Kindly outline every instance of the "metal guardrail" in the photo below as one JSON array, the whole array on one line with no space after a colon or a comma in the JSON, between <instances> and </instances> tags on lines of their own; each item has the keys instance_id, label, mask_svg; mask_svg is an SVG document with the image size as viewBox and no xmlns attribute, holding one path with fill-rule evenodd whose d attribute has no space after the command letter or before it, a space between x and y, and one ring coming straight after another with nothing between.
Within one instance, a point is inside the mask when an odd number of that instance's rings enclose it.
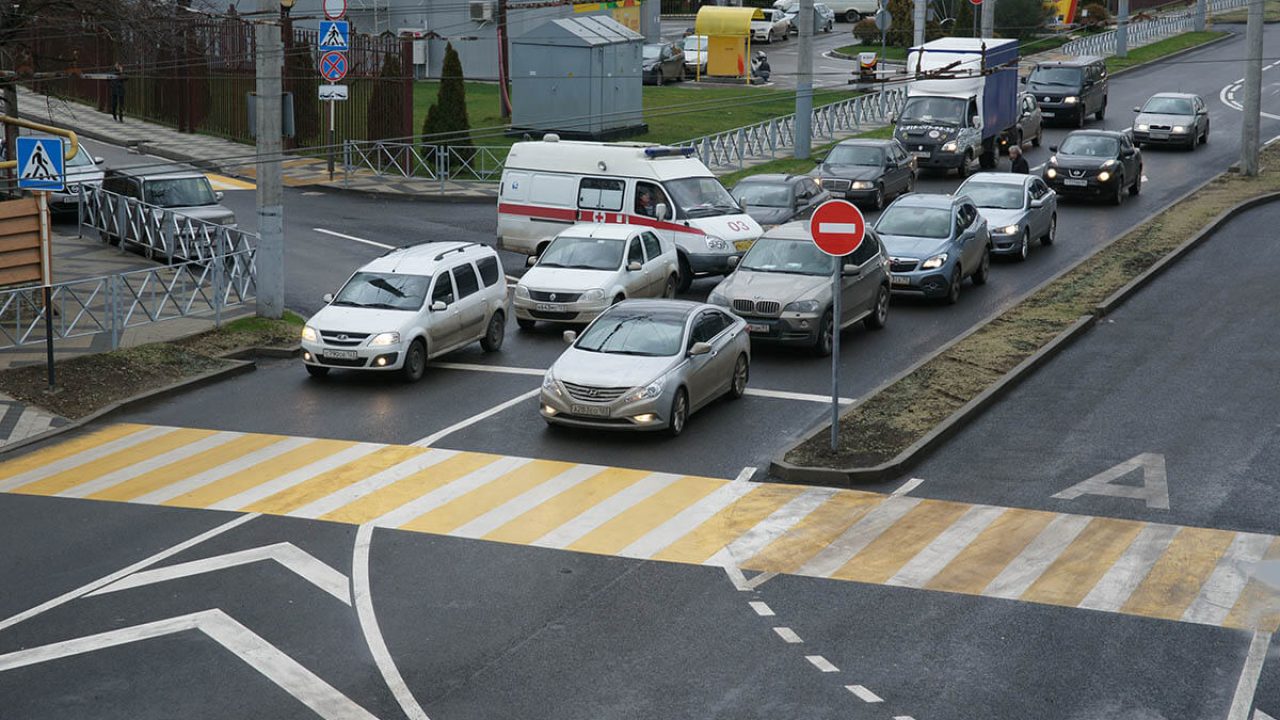
<instances>
[{"instance_id":1,"label":"metal guardrail","mask_svg":"<svg viewBox=\"0 0 1280 720\"><path fill-rule=\"evenodd\" d=\"M1195 29L1196 15L1194 11L1185 11L1158 16L1153 19L1128 23L1128 45L1130 49L1151 43ZM1060 51L1066 54L1079 56L1084 55L1110 56L1116 53L1116 31L1112 30L1077 39L1063 45ZM1249 0L1208 0L1206 14L1212 14L1247 6Z\"/></svg>"},{"instance_id":2,"label":"metal guardrail","mask_svg":"<svg viewBox=\"0 0 1280 720\"><path fill-rule=\"evenodd\" d=\"M351 173L360 170L369 170L377 175L430 180L465 180L496 182L500 180L503 166L509 147L501 146L471 146L425 145L403 140L390 141L346 141L343 148L344 181L349 182Z\"/></svg>"},{"instance_id":3,"label":"metal guardrail","mask_svg":"<svg viewBox=\"0 0 1280 720\"><path fill-rule=\"evenodd\" d=\"M98 189L81 188L81 229L96 228L104 239L123 238L123 246L137 246L152 254L159 250L167 261L166 265L93 278L57 283L51 289L54 340L109 334L111 349L116 349L126 328L183 317L210 316L220 326L223 309L251 301L256 296L256 236L234 229L181 216ZM47 338L42 287L0 290L0 350L44 342Z\"/></svg>"}]
</instances>

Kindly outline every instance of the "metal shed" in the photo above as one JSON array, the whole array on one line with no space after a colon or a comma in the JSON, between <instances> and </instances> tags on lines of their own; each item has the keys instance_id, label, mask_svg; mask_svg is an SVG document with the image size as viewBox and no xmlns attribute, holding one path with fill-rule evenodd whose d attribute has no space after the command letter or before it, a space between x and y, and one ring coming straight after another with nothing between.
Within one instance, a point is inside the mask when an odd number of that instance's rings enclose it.
<instances>
[{"instance_id":1,"label":"metal shed","mask_svg":"<svg viewBox=\"0 0 1280 720\"><path fill-rule=\"evenodd\" d=\"M551 20L512 40L511 68L512 84L512 131L556 132L566 137L605 139L646 131L642 111L642 36L610 18L598 15Z\"/></svg>"}]
</instances>

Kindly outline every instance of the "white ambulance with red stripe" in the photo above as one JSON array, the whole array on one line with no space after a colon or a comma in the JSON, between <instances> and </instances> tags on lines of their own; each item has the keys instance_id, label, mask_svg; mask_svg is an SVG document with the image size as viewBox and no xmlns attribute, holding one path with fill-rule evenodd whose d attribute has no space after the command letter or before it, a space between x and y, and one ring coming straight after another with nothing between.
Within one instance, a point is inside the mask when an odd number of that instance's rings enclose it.
<instances>
[{"instance_id":1,"label":"white ambulance with red stripe","mask_svg":"<svg viewBox=\"0 0 1280 720\"><path fill-rule=\"evenodd\" d=\"M692 154L694 148L677 148L635 143L607 143L561 140L551 133L540 141L516 142L506 160L498 203L498 247L512 251L539 256L552 239L566 228L580 222L641 225L654 228L677 247L682 289L686 289L694 276L725 274L763 232L759 224L743 211L708 168Z\"/></svg>"}]
</instances>

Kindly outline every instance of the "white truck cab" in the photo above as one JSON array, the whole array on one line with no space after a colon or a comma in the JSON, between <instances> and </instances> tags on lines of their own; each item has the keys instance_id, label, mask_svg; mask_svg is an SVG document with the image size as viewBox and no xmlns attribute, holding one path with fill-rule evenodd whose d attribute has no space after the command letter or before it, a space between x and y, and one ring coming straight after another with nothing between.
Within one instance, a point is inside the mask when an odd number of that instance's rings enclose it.
<instances>
[{"instance_id":1,"label":"white truck cab","mask_svg":"<svg viewBox=\"0 0 1280 720\"><path fill-rule=\"evenodd\" d=\"M538 257L558 233L580 222L647 226L677 247L681 289L687 289L694 276L724 275L763 232L759 224L743 211L708 168L692 154L693 148L673 148L646 144L563 141L551 133L541 141L516 142L506 160L498 202L498 247Z\"/></svg>"}]
</instances>

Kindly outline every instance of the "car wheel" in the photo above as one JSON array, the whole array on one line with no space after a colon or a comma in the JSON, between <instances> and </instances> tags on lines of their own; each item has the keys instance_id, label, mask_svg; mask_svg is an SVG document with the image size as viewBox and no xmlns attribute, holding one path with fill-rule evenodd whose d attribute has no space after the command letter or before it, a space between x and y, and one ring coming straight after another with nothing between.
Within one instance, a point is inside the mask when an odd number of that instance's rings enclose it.
<instances>
[{"instance_id":1,"label":"car wheel","mask_svg":"<svg viewBox=\"0 0 1280 720\"><path fill-rule=\"evenodd\" d=\"M877 330L882 329L886 326L891 294L888 285L881 285L878 291L875 308L872 313L864 319L864 327L869 330Z\"/></svg>"},{"instance_id":2,"label":"car wheel","mask_svg":"<svg viewBox=\"0 0 1280 720\"><path fill-rule=\"evenodd\" d=\"M1122 204L1124 198L1126 185L1122 176L1116 181L1115 192L1110 200L1111 204L1118 206Z\"/></svg>"},{"instance_id":3,"label":"car wheel","mask_svg":"<svg viewBox=\"0 0 1280 720\"><path fill-rule=\"evenodd\" d=\"M672 402L667 431L668 435L672 437L677 437L683 433L688 419L688 401L687 394L684 388L678 388Z\"/></svg>"},{"instance_id":4,"label":"car wheel","mask_svg":"<svg viewBox=\"0 0 1280 720\"><path fill-rule=\"evenodd\" d=\"M873 209L878 211L883 209L885 202L885 196L883 186L877 185L872 201Z\"/></svg>"},{"instance_id":5,"label":"car wheel","mask_svg":"<svg viewBox=\"0 0 1280 720\"><path fill-rule=\"evenodd\" d=\"M749 362L746 355L744 354L739 356L736 362L729 392L728 394L731 399L738 399L744 396L749 377Z\"/></svg>"},{"instance_id":6,"label":"car wheel","mask_svg":"<svg viewBox=\"0 0 1280 720\"><path fill-rule=\"evenodd\" d=\"M1056 214L1052 215L1048 231L1040 240L1042 245L1052 245L1056 239L1056 227L1057 221Z\"/></svg>"},{"instance_id":7,"label":"car wheel","mask_svg":"<svg viewBox=\"0 0 1280 720\"><path fill-rule=\"evenodd\" d=\"M915 191L916 176L913 171L908 177L907 183L905 189L902 194L907 194L911 193Z\"/></svg>"},{"instance_id":8,"label":"car wheel","mask_svg":"<svg viewBox=\"0 0 1280 720\"><path fill-rule=\"evenodd\" d=\"M1042 143L1043 135L1043 131L1042 126L1037 132L1035 136L1032 140L1032 145L1035 147L1040 147Z\"/></svg>"},{"instance_id":9,"label":"car wheel","mask_svg":"<svg viewBox=\"0 0 1280 720\"><path fill-rule=\"evenodd\" d=\"M856 24L861 21L862 17L858 11L851 9L846 12L845 17L846 22L853 24Z\"/></svg>"},{"instance_id":10,"label":"car wheel","mask_svg":"<svg viewBox=\"0 0 1280 720\"><path fill-rule=\"evenodd\" d=\"M953 270L945 299L946 304L951 305L955 305L959 300L961 289L960 287L963 279L961 269L958 264Z\"/></svg>"},{"instance_id":11,"label":"car wheel","mask_svg":"<svg viewBox=\"0 0 1280 720\"><path fill-rule=\"evenodd\" d=\"M673 274L674 275L669 276L664 287L662 298L670 299L675 297L679 281L678 276Z\"/></svg>"},{"instance_id":12,"label":"car wheel","mask_svg":"<svg viewBox=\"0 0 1280 720\"><path fill-rule=\"evenodd\" d=\"M824 357L831 355L833 344L833 336L834 328L833 317L830 309L821 318L818 331L813 347L814 354Z\"/></svg>"},{"instance_id":13,"label":"car wheel","mask_svg":"<svg viewBox=\"0 0 1280 720\"><path fill-rule=\"evenodd\" d=\"M682 293L686 292L690 289L693 279L693 273L687 259L683 254L678 257L678 269L679 273L678 286L678 291Z\"/></svg>"},{"instance_id":14,"label":"car wheel","mask_svg":"<svg viewBox=\"0 0 1280 720\"><path fill-rule=\"evenodd\" d=\"M984 251L979 267L972 277L974 285L985 285L989 278L991 258L990 247L986 247Z\"/></svg>"},{"instance_id":15,"label":"car wheel","mask_svg":"<svg viewBox=\"0 0 1280 720\"><path fill-rule=\"evenodd\" d=\"M1023 231L1019 247L1018 249L1017 260L1021 262L1027 260L1029 253L1030 236L1029 235L1029 228Z\"/></svg>"},{"instance_id":16,"label":"car wheel","mask_svg":"<svg viewBox=\"0 0 1280 720\"><path fill-rule=\"evenodd\" d=\"M618 304L626 300L626 296L620 293L614 297L611 304L614 305Z\"/></svg>"},{"instance_id":17,"label":"car wheel","mask_svg":"<svg viewBox=\"0 0 1280 720\"><path fill-rule=\"evenodd\" d=\"M496 352L502 347L505 336L505 316L503 312L498 311L493 313L489 324L485 334L481 341L481 347L486 352Z\"/></svg>"},{"instance_id":18,"label":"car wheel","mask_svg":"<svg viewBox=\"0 0 1280 720\"><path fill-rule=\"evenodd\" d=\"M1132 185L1128 189L1130 195L1137 196L1141 193L1141 188L1143 169L1139 167Z\"/></svg>"},{"instance_id":19,"label":"car wheel","mask_svg":"<svg viewBox=\"0 0 1280 720\"><path fill-rule=\"evenodd\" d=\"M1075 124L1077 128L1083 128L1085 125L1086 117L1086 113L1082 107L1076 115Z\"/></svg>"},{"instance_id":20,"label":"car wheel","mask_svg":"<svg viewBox=\"0 0 1280 720\"><path fill-rule=\"evenodd\" d=\"M311 365L305 365L306 370L309 375L314 378L324 378L329 374L330 368L321 366Z\"/></svg>"},{"instance_id":21,"label":"car wheel","mask_svg":"<svg viewBox=\"0 0 1280 720\"><path fill-rule=\"evenodd\" d=\"M1095 117L1098 121L1102 121L1105 119L1107 99L1104 97L1103 103L1099 110L1095 112Z\"/></svg>"},{"instance_id":22,"label":"car wheel","mask_svg":"<svg viewBox=\"0 0 1280 720\"><path fill-rule=\"evenodd\" d=\"M517 318L516 322L519 329L523 331L532 331L536 326L536 320L521 318Z\"/></svg>"},{"instance_id":23,"label":"car wheel","mask_svg":"<svg viewBox=\"0 0 1280 720\"><path fill-rule=\"evenodd\" d=\"M677 77L677 82L684 82L687 76L686 69L682 64Z\"/></svg>"},{"instance_id":24,"label":"car wheel","mask_svg":"<svg viewBox=\"0 0 1280 720\"><path fill-rule=\"evenodd\" d=\"M406 354L405 360L401 370L403 380L410 383L418 381L425 374L426 356L426 350L425 345L421 339L415 339L411 344Z\"/></svg>"},{"instance_id":25,"label":"car wheel","mask_svg":"<svg viewBox=\"0 0 1280 720\"><path fill-rule=\"evenodd\" d=\"M1209 131L1210 127L1207 121L1204 130L1201 141L1201 144L1207 144L1209 137Z\"/></svg>"}]
</instances>

